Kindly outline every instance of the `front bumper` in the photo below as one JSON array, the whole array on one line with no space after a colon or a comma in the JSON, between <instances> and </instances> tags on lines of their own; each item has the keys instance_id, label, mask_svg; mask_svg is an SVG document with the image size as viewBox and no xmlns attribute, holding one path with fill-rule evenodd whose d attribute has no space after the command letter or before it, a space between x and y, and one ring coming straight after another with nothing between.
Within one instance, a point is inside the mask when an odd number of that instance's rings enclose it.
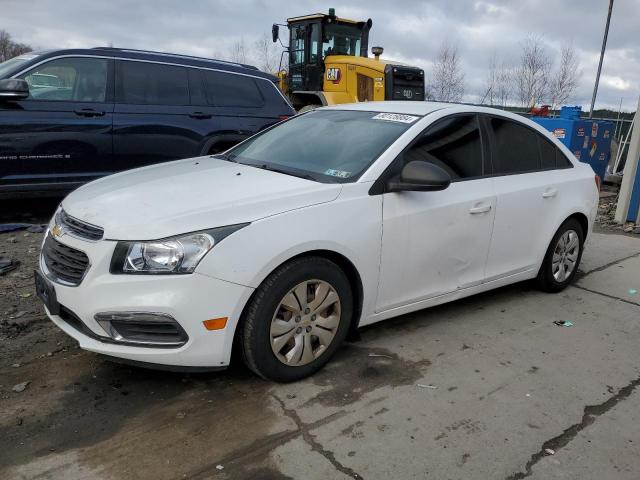
<instances>
[{"instance_id":1,"label":"front bumper","mask_svg":"<svg viewBox=\"0 0 640 480\"><path fill-rule=\"evenodd\" d=\"M228 282L197 273L182 275L114 275L109 273L109 265L116 243L112 241L89 242L65 235L57 241L85 252L90 261L90 266L79 286L68 286L53 282L58 303L63 307L59 315L52 315L45 310L50 319L60 328L79 342L81 348L94 352L135 362L176 367L223 367L229 364L234 332L244 306L253 292L252 288ZM126 311L162 313L173 317L188 335L188 341L182 346L175 348L125 345L106 340L107 334L94 317L97 313ZM229 317L225 328L220 330L207 330L202 322L210 318ZM51 280L41 257L40 270ZM70 313L77 318L70 321Z\"/></svg>"}]
</instances>

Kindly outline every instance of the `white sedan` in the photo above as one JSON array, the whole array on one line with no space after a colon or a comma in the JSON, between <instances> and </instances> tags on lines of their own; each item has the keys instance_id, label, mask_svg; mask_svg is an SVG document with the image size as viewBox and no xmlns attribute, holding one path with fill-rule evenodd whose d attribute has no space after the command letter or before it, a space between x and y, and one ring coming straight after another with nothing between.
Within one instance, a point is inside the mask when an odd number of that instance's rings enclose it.
<instances>
[{"instance_id":1,"label":"white sedan","mask_svg":"<svg viewBox=\"0 0 640 480\"><path fill-rule=\"evenodd\" d=\"M211 370L228 366L232 349L240 349L250 370L274 381L292 381L314 373L330 359L350 332L358 327L523 280L534 279L544 291L559 292L573 280L596 213L599 181L589 165L577 161L568 149L538 125L520 116L489 108L422 102L372 102L317 109L276 125L220 155L181 160L112 175L83 186L64 199L51 222L43 244L36 289L52 321L79 342L82 348L134 363L159 368Z\"/></svg>"}]
</instances>

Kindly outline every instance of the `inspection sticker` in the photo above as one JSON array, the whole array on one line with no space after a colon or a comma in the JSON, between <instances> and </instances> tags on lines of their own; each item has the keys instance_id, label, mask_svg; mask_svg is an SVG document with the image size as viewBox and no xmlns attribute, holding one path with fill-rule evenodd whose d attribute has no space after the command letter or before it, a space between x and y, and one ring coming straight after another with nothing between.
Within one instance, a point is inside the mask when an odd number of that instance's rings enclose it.
<instances>
[{"instance_id":1,"label":"inspection sticker","mask_svg":"<svg viewBox=\"0 0 640 480\"><path fill-rule=\"evenodd\" d=\"M405 123L409 124L414 122L420 117L403 114L389 113L379 113L371 118L373 119L396 122Z\"/></svg>"},{"instance_id":2,"label":"inspection sticker","mask_svg":"<svg viewBox=\"0 0 640 480\"><path fill-rule=\"evenodd\" d=\"M352 174L352 172L345 171L332 169L328 169L323 173L326 175L332 176L340 178L349 178Z\"/></svg>"}]
</instances>

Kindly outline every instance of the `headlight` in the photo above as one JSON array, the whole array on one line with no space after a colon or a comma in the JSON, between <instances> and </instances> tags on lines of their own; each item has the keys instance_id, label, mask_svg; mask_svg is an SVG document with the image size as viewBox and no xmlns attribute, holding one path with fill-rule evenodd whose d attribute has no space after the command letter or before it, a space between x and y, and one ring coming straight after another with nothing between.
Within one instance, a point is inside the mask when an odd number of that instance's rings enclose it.
<instances>
[{"instance_id":1,"label":"headlight","mask_svg":"<svg viewBox=\"0 0 640 480\"><path fill-rule=\"evenodd\" d=\"M232 233L248 225L248 223L244 223L202 231L154 241L137 242L121 241L116 245L110 268L110 273L141 274L181 274L192 273L205 255L219 242Z\"/></svg>"}]
</instances>

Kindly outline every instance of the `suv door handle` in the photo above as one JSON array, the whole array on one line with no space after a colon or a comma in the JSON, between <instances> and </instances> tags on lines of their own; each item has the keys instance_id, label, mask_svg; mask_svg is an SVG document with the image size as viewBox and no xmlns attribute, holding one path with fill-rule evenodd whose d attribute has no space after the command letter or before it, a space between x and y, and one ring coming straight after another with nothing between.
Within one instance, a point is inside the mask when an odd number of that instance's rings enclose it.
<instances>
[{"instance_id":1,"label":"suv door handle","mask_svg":"<svg viewBox=\"0 0 640 480\"><path fill-rule=\"evenodd\" d=\"M211 114L207 114L203 112L197 111L189 114L189 115L191 118L200 119L209 119L213 116Z\"/></svg>"},{"instance_id":2,"label":"suv door handle","mask_svg":"<svg viewBox=\"0 0 640 480\"><path fill-rule=\"evenodd\" d=\"M558 190L554 188L550 188L550 189L545 190L543 194L542 195L543 198L552 198L556 196L558 192Z\"/></svg>"},{"instance_id":3,"label":"suv door handle","mask_svg":"<svg viewBox=\"0 0 640 480\"><path fill-rule=\"evenodd\" d=\"M470 215L471 214L478 214L485 213L490 211L492 207L491 204L481 204L476 206L475 206L469 210Z\"/></svg>"},{"instance_id":4,"label":"suv door handle","mask_svg":"<svg viewBox=\"0 0 640 480\"><path fill-rule=\"evenodd\" d=\"M74 113L79 116L90 117L104 116L106 112L102 111L97 111L93 109L89 108L84 108L86 109L78 109L74 110Z\"/></svg>"}]
</instances>

